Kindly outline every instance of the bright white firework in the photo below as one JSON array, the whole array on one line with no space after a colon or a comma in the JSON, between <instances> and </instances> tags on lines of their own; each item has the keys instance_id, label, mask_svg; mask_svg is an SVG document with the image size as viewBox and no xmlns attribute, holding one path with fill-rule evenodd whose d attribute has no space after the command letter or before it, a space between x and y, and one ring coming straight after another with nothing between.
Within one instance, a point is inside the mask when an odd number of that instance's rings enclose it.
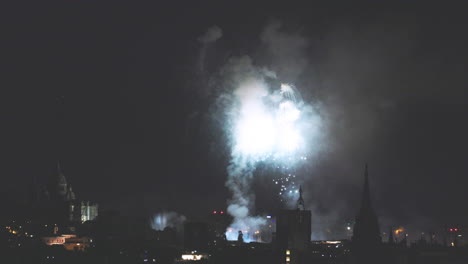
<instances>
[{"instance_id":1,"label":"bright white firework","mask_svg":"<svg viewBox=\"0 0 468 264\"><path fill-rule=\"evenodd\" d=\"M289 202L297 195L296 175L290 169L303 160L308 152L304 138L307 131L307 139L314 135L314 129L310 129L311 117L310 107L304 107L300 95L292 85L282 84L278 90L273 90L262 78L246 77L239 84L238 88L234 92L237 102L229 112L229 128L232 138L232 159L228 169L228 179L226 184L233 194L232 198L229 202L228 213L235 219L225 233L228 240L236 240L239 230L243 231L245 241L261 241L262 237L257 236L262 233L254 233L265 227L266 222L264 217L250 215L254 201L254 197L250 192L250 186L254 171L258 162L265 162L273 165L282 172L284 176L278 179L273 179L280 189L279 193L281 201L285 200Z\"/></svg>"},{"instance_id":2,"label":"bright white firework","mask_svg":"<svg viewBox=\"0 0 468 264\"><path fill-rule=\"evenodd\" d=\"M281 158L289 156L300 148L303 141L297 122L300 120L301 113L297 104L298 103L296 94L292 86L282 83L280 91L275 91L280 97L261 92L256 93L247 100L241 102L240 116L235 125L235 151L240 154L257 159L264 159L271 156L275 158ZM251 83L246 87L256 91L264 91L264 87L252 87L252 85L262 86L261 83Z\"/></svg>"}]
</instances>

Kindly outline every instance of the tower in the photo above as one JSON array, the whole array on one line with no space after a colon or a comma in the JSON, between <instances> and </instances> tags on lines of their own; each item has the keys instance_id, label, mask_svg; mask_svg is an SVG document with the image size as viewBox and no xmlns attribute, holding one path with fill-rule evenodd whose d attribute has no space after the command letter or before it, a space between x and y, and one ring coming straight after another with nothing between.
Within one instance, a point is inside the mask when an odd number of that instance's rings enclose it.
<instances>
[{"instance_id":1,"label":"tower","mask_svg":"<svg viewBox=\"0 0 468 264\"><path fill-rule=\"evenodd\" d=\"M300 193L299 197L297 201L297 208L292 210L282 210L279 214L277 220L277 240L279 248L283 249L306 250L309 246L311 235L311 211L304 208L304 201L302 195L302 188L300 188Z\"/></svg>"},{"instance_id":2,"label":"tower","mask_svg":"<svg viewBox=\"0 0 468 264\"><path fill-rule=\"evenodd\" d=\"M393 229L390 225L389 231L389 235L388 244L394 244L395 240L394 242L393 231Z\"/></svg>"},{"instance_id":3,"label":"tower","mask_svg":"<svg viewBox=\"0 0 468 264\"><path fill-rule=\"evenodd\" d=\"M302 186L300 186L299 191L299 197L297 201L297 209L300 210L305 210L305 206L304 201L302 195Z\"/></svg>"},{"instance_id":4,"label":"tower","mask_svg":"<svg viewBox=\"0 0 468 264\"><path fill-rule=\"evenodd\" d=\"M56 186L55 186L57 194L61 197L65 197L68 189L68 185L65 177L62 171L59 160L57 163L57 167L56 176L54 184L56 184Z\"/></svg>"},{"instance_id":5,"label":"tower","mask_svg":"<svg viewBox=\"0 0 468 264\"><path fill-rule=\"evenodd\" d=\"M368 170L367 164L365 165L364 182L360 209L356 217L352 239L352 252L358 263L371 263L367 261L373 261L377 255L377 250L381 242L378 220L371 203L370 194Z\"/></svg>"},{"instance_id":6,"label":"tower","mask_svg":"<svg viewBox=\"0 0 468 264\"><path fill-rule=\"evenodd\" d=\"M72 189L70 184L68 184L64 174L63 174L59 160L57 163L57 167L55 173L50 177L48 185L48 190L52 200L56 202L63 201L67 201L74 200L75 196Z\"/></svg>"}]
</instances>

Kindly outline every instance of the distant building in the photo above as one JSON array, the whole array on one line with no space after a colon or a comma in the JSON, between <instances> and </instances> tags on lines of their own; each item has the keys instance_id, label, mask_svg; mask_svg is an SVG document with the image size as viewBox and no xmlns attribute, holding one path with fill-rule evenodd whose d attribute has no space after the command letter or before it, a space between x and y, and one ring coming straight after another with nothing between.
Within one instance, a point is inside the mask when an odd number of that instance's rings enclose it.
<instances>
[{"instance_id":1,"label":"distant building","mask_svg":"<svg viewBox=\"0 0 468 264\"><path fill-rule=\"evenodd\" d=\"M50 178L45 186L37 184L34 180L30 193L29 203L33 213L32 217L56 223L66 223L64 222L81 223L96 219L98 215L98 204L83 200L77 200L74 192L70 183L68 183L63 173L59 161L56 170Z\"/></svg>"},{"instance_id":2,"label":"distant building","mask_svg":"<svg viewBox=\"0 0 468 264\"><path fill-rule=\"evenodd\" d=\"M444 245L450 247L466 247L467 245L465 238L467 234L466 229L467 231L467 227L461 226L457 224L451 224L453 225L449 225L444 228ZM431 241L433 240L431 235Z\"/></svg>"},{"instance_id":3,"label":"distant building","mask_svg":"<svg viewBox=\"0 0 468 264\"><path fill-rule=\"evenodd\" d=\"M276 241L280 249L289 249L304 250L308 248L310 243L311 233L311 211L304 208L304 202L302 196L302 188L300 188L300 196L298 200L298 204L297 209L293 210L281 210L277 218Z\"/></svg>"},{"instance_id":4,"label":"distant building","mask_svg":"<svg viewBox=\"0 0 468 264\"><path fill-rule=\"evenodd\" d=\"M76 198L74 193L72 189L72 185L68 183L63 173L59 162L57 162L57 167L55 172L49 179L47 185L47 189L49 197L52 201L57 202L65 202L74 201Z\"/></svg>"},{"instance_id":5,"label":"distant building","mask_svg":"<svg viewBox=\"0 0 468 264\"><path fill-rule=\"evenodd\" d=\"M33 214L31 216L37 220L54 223L81 223L96 219L98 215L98 204L89 201L77 199L71 184L67 180L62 170L60 162L58 160L56 169L48 179L46 184L38 184L34 177L29 194L29 205ZM61 147L63 144L63 136L65 133L63 124L64 120L64 97L62 96L57 98L57 121L55 129L56 133L56 148L57 153L61 153Z\"/></svg>"},{"instance_id":6,"label":"distant building","mask_svg":"<svg viewBox=\"0 0 468 264\"><path fill-rule=\"evenodd\" d=\"M365 167L364 184L360 209L356 217L352 239L352 254L356 263L372 263L378 255L378 250L380 249L381 241L378 220L375 212L371 204L368 171L367 163Z\"/></svg>"},{"instance_id":7,"label":"distant building","mask_svg":"<svg viewBox=\"0 0 468 264\"><path fill-rule=\"evenodd\" d=\"M47 237L42 237L42 241L47 245L49 246L58 245L63 245L63 246L66 250L75 251L83 251L87 249L92 241L93 240L87 237L83 237L79 238L74 235L59 235L61 236Z\"/></svg>"}]
</instances>

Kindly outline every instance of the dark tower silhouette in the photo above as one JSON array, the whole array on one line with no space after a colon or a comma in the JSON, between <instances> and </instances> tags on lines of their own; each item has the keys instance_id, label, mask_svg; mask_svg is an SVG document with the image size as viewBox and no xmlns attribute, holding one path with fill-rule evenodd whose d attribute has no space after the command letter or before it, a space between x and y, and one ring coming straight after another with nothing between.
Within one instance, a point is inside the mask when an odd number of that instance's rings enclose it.
<instances>
[{"instance_id":1,"label":"dark tower silhouette","mask_svg":"<svg viewBox=\"0 0 468 264\"><path fill-rule=\"evenodd\" d=\"M283 250L290 249L300 250L303 251L307 249L309 245L311 236L311 210L305 210L304 201L302 194L302 188L300 188L300 193L299 197L297 201L297 208L290 210L281 210L277 218L276 233L277 237L276 242L278 247Z\"/></svg>"},{"instance_id":2,"label":"dark tower silhouette","mask_svg":"<svg viewBox=\"0 0 468 264\"><path fill-rule=\"evenodd\" d=\"M388 243L390 244L394 244L395 240L394 242L393 231L392 225L391 227L390 225L389 232L389 236Z\"/></svg>"},{"instance_id":3,"label":"dark tower silhouette","mask_svg":"<svg viewBox=\"0 0 468 264\"><path fill-rule=\"evenodd\" d=\"M357 263L373 263L378 255L377 251L381 242L378 220L371 203L370 195L368 171L367 163L365 167L364 184L360 209L357 215L353 231L352 246L353 255Z\"/></svg>"},{"instance_id":4,"label":"dark tower silhouette","mask_svg":"<svg viewBox=\"0 0 468 264\"><path fill-rule=\"evenodd\" d=\"M297 209L300 210L305 210L305 206L304 201L302 195L302 186L300 186L299 193L299 197L297 201Z\"/></svg>"},{"instance_id":5,"label":"dark tower silhouette","mask_svg":"<svg viewBox=\"0 0 468 264\"><path fill-rule=\"evenodd\" d=\"M49 186L49 192L53 201L65 201L65 199L68 189L68 184L66 179L62 171L60 164L60 162L57 162L57 167L55 172L49 179L48 188Z\"/></svg>"}]
</instances>

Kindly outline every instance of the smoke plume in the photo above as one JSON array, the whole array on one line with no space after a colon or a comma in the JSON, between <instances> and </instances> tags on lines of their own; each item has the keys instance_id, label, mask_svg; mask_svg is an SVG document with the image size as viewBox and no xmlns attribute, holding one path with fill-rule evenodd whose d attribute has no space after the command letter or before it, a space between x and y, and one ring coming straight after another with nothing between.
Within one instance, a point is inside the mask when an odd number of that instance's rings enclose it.
<instances>
[{"instance_id":1,"label":"smoke plume","mask_svg":"<svg viewBox=\"0 0 468 264\"><path fill-rule=\"evenodd\" d=\"M152 229L157 230L163 230L168 227L174 228L178 230L181 230L186 219L186 217L175 212L161 212L154 215L151 221L151 225Z\"/></svg>"},{"instance_id":2,"label":"smoke plume","mask_svg":"<svg viewBox=\"0 0 468 264\"><path fill-rule=\"evenodd\" d=\"M262 67L255 66L252 59L248 56L231 58L221 71L225 86L228 90L222 98L230 98L224 106L226 117L226 128L231 148L231 160L227 170L228 178L226 185L232 194L228 207L228 213L234 217L234 221L226 234L229 240L236 240L238 230L243 231L245 241L259 240L256 235L261 234L265 222L265 218L254 216L255 195L252 189L252 182L255 171L259 163L263 163L278 170L281 177L275 181L277 185L280 181L279 195L286 204L291 204L292 200L297 198L300 179L296 177L290 168L305 162L307 153L311 150L318 152L317 144L314 144L320 134L321 119L315 109L301 101L299 92L291 85L282 83L277 79L275 73ZM274 179L271 174L269 180Z\"/></svg>"},{"instance_id":3,"label":"smoke plume","mask_svg":"<svg viewBox=\"0 0 468 264\"><path fill-rule=\"evenodd\" d=\"M197 40L201 43L200 51L199 55L198 64L198 70L202 80L206 79L205 78L205 63L207 51L210 45L211 44L215 42L222 37L223 33L221 28L215 25L207 29L204 34L200 35ZM207 91L202 91L203 95L206 95ZM207 89L207 86L205 86L205 89Z\"/></svg>"},{"instance_id":4,"label":"smoke plume","mask_svg":"<svg viewBox=\"0 0 468 264\"><path fill-rule=\"evenodd\" d=\"M265 220L260 217L255 217L251 216L255 197L251 190L252 179L255 168L254 160L244 154L236 148L235 138L232 133L235 120L239 114L239 104L251 103L266 93L266 89L261 72L253 66L251 58L247 56L242 57L231 58L223 68L221 74L224 78L226 87L233 92L227 95L231 97L231 105L226 108L228 134L231 136L230 141L232 158L227 170L228 174L226 185L232 194L232 198L228 202L228 213L233 216L234 220L226 235L229 240L233 240L237 239L237 232L240 230L246 233L244 239L246 242L252 239L247 235L258 230L265 224Z\"/></svg>"}]
</instances>

